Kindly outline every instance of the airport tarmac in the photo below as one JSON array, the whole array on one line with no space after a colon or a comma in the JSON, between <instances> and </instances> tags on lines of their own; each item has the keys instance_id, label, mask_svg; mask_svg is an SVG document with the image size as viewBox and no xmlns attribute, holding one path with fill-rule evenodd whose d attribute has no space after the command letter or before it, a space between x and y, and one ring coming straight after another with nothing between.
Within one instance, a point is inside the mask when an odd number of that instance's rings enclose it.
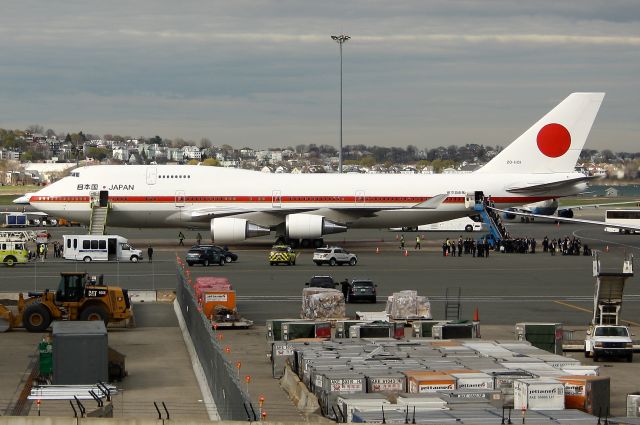
<instances>
[{"instance_id":1,"label":"airport tarmac","mask_svg":"<svg viewBox=\"0 0 640 425\"><path fill-rule=\"evenodd\" d=\"M353 316L357 310L368 311L383 310L386 297L397 290L414 289L430 298L434 317L443 317L446 288L461 287L462 318L471 318L477 307L482 322L492 324L511 324L521 321L558 321L570 326L586 325L591 317L593 293L592 260L589 256L552 256L541 251L541 240L546 235L551 238L576 236L593 248L604 251L601 256L603 267L608 270L621 270L623 255L640 251L640 236L605 233L601 227L536 222L528 224L507 222L510 233L515 236L535 237L538 242L537 254L508 254L492 253L488 258L458 257L443 257L439 248L444 238L481 237L481 233L423 233L426 239L420 252L413 249L416 233L404 233L409 256L404 256L396 239L397 233L381 230L357 230L328 237L326 242L340 244L357 253L359 261L355 267L317 267L311 260L312 250L303 250L296 266L269 266L267 259L270 239L254 241L247 245L230 247L240 255L239 261L225 266L191 267L192 276L211 275L228 277L238 292L238 308L243 315L259 324L276 317L298 317L300 312L300 295L305 283L314 275L331 275L337 282L346 278L367 277L378 283L378 304L348 304L347 313ZM175 287L175 255L183 257L196 232L186 231L187 247L177 247L177 229L109 229L111 233L127 236L133 244L144 251L149 243L155 247L154 263L84 263L53 259L4 269L0 276L0 291L27 291L56 287L60 271L87 271L92 274L104 274L109 282L131 289L171 289ZM640 285L632 278L627 286L622 316L633 325L640 321ZM51 229L54 240L70 230L81 233L83 229ZM580 212L580 216L593 216L597 214Z\"/></svg>"}]
</instances>

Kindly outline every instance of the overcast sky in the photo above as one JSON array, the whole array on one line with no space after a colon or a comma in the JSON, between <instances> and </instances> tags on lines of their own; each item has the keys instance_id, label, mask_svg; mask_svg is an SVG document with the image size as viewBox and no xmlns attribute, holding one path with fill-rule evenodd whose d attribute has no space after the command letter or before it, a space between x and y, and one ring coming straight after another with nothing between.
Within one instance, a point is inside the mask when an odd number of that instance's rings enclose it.
<instances>
[{"instance_id":1,"label":"overcast sky","mask_svg":"<svg viewBox=\"0 0 640 425\"><path fill-rule=\"evenodd\" d=\"M344 32L353 38L344 45L344 143L396 146L416 145L421 148L464 143L507 144L573 91L603 91L607 94L587 144L588 148L640 151L640 0L497 0L439 1L325 0L321 1L265 0L248 1L86 0L44 1L4 0L0 14L0 128L25 128L33 123L64 131L193 139L210 138L216 145L227 143L237 147L295 146L300 143L337 144L339 117L339 48L329 35Z\"/></svg>"}]
</instances>

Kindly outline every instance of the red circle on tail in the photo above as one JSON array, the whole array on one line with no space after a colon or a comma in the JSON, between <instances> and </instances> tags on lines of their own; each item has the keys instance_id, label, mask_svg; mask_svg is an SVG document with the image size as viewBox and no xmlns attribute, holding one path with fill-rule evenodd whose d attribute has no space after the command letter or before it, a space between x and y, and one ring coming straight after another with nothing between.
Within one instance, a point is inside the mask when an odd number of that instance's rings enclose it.
<instances>
[{"instance_id":1,"label":"red circle on tail","mask_svg":"<svg viewBox=\"0 0 640 425\"><path fill-rule=\"evenodd\" d=\"M569 132L562 124L553 123L545 125L538 133L537 138L537 144L540 151L546 156L554 158L562 156L569 150L571 143L571 137Z\"/></svg>"}]
</instances>

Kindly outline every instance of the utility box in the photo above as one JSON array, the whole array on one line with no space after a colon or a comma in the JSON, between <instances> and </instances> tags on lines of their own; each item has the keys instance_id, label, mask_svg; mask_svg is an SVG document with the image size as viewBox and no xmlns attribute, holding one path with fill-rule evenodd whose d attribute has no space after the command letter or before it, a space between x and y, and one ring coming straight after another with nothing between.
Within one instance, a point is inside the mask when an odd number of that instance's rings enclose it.
<instances>
[{"instance_id":1,"label":"utility box","mask_svg":"<svg viewBox=\"0 0 640 425\"><path fill-rule=\"evenodd\" d=\"M529 341L533 346L555 354L563 354L563 349L562 345L563 337L563 328L561 323L517 323L515 329L516 339L522 341Z\"/></svg>"},{"instance_id":2,"label":"utility box","mask_svg":"<svg viewBox=\"0 0 640 425\"><path fill-rule=\"evenodd\" d=\"M108 337L106 327L102 321L54 321L52 327L53 359L53 385L91 385L100 382L108 382Z\"/></svg>"}]
</instances>

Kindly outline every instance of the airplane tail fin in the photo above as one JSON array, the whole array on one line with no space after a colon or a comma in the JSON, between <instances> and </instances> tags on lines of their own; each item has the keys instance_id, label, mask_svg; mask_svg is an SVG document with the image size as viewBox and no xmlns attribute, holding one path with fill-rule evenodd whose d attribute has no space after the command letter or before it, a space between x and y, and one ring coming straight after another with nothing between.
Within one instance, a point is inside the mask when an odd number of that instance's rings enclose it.
<instances>
[{"instance_id":1,"label":"airplane tail fin","mask_svg":"<svg viewBox=\"0 0 640 425\"><path fill-rule=\"evenodd\" d=\"M604 97L605 93L572 93L564 100L503 150L489 162L475 172L482 173L556 173L573 171Z\"/></svg>"}]
</instances>

